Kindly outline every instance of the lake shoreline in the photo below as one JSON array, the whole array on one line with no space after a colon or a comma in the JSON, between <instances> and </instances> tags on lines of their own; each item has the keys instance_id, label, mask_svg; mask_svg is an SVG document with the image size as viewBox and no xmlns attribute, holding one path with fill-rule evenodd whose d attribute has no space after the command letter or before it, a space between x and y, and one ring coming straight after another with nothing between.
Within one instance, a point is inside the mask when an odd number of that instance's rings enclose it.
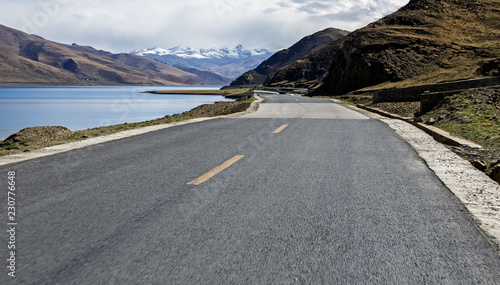
<instances>
[{"instance_id":1,"label":"lake shoreline","mask_svg":"<svg viewBox=\"0 0 500 285\"><path fill-rule=\"evenodd\" d=\"M231 101L238 98L227 98L220 95L204 96L187 96L182 92L190 93L211 94L218 93L219 86L206 86L202 88L195 86L188 87L150 86L104 86L93 87L57 86L53 87L45 86L19 86L8 88L0 88L0 139L5 139L9 136L27 127L38 126L64 126L73 131L124 123L141 122L188 111L199 105L213 103L219 101ZM147 90L163 91L168 90L173 95L165 96L158 94L143 94ZM205 91L199 92L200 88Z\"/></svg>"},{"instance_id":2,"label":"lake shoreline","mask_svg":"<svg viewBox=\"0 0 500 285\"><path fill-rule=\"evenodd\" d=\"M119 132L152 126L176 123L199 118L209 118L233 114L246 111L255 99L251 98L244 98L231 102L216 102L212 104L203 104L183 113L165 116L161 118L135 123L128 123L92 128L86 130L72 131L60 137L54 137L53 130L49 127L32 128L32 131L28 130L23 134L20 132L14 134L4 141L0 141L0 157L8 155L32 151L56 145L85 140L91 138L99 137L114 134ZM40 133L40 128L46 128L48 132L46 134ZM61 127L52 127L56 129Z\"/></svg>"},{"instance_id":3,"label":"lake shoreline","mask_svg":"<svg viewBox=\"0 0 500 285\"><path fill-rule=\"evenodd\" d=\"M147 93L159 95L214 95L223 96L229 99L235 99L247 97L251 96L251 90L248 88L243 88L239 89L230 89L208 90L172 90L150 91L146 91L142 93Z\"/></svg>"}]
</instances>

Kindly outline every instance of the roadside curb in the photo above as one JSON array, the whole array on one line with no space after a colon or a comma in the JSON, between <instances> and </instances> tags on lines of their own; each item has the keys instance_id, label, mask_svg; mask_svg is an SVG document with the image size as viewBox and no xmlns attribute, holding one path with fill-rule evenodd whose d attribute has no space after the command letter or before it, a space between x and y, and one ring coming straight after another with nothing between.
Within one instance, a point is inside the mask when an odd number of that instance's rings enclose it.
<instances>
[{"instance_id":1,"label":"roadside curb","mask_svg":"<svg viewBox=\"0 0 500 285\"><path fill-rule=\"evenodd\" d=\"M180 122L171 123L152 126L123 131L117 133L99 137L91 138L85 140L72 142L38 149L28 153L23 153L8 155L0 157L0 166L16 163L61 153L86 147L116 140L134 136L165 129L176 126L206 121L219 118L226 118L239 117L239 116L254 112L259 108L259 103L264 100L256 95L257 100L251 103L250 107L244 111L232 114L213 117L196 118Z\"/></svg>"},{"instance_id":2,"label":"roadside curb","mask_svg":"<svg viewBox=\"0 0 500 285\"><path fill-rule=\"evenodd\" d=\"M479 145L461 138L456 137L445 131L435 127L423 124L423 123L413 121L413 118L398 116L400 115L390 113L380 109L367 106L359 104L356 107L363 109L367 111L373 112L388 118L401 120L406 122L422 130L433 137L437 141L444 144L454 146L464 146L474 148L482 149L482 146Z\"/></svg>"},{"instance_id":3,"label":"roadside curb","mask_svg":"<svg viewBox=\"0 0 500 285\"><path fill-rule=\"evenodd\" d=\"M258 100L252 102L250 106L247 110L244 111L231 114L228 115L218 116L218 118L232 118L241 116L252 113L256 112L258 109L260 104L263 100L263 98L262 98L255 94L256 95L252 95Z\"/></svg>"},{"instance_id":4,"label":"roadside curb","mask_svg":"<svg viewBox=\"0 0 500 285\"><path fill-rule=\"evenodd\" d=\"M469 216L483 234L491 243L500 254L500 185L494 181L484 173L474 167L466 160L462 158L447 148L441 143L436 141L429 135L414 126L403 121L394 119L382 118L381 121L387 124L400 136L407 141L450 192L465 209Z\"/></svg>"},{"instance_id":5,"label":"roadside curb","mask_svg":"<svg viewBox=\"0 0 500 285\"><path fill-rule=\"evenodd\" d=\"M346 105L352 109L369 113L372 118L380 120L388 125L413 148L444 185L463 207L471 219L480 231L490 242L500 255L500 185L468 162L447 148L440 142L434 139L429 133L435 133L439 136L447 136L436 131L437 127L430 130L429 126L422 126L399 116L381 110L360 105L356 106ZM450 135L450 139L458 143L464 142L471 143L464 140L458 139Z\"/></svg>"}]
</instances>

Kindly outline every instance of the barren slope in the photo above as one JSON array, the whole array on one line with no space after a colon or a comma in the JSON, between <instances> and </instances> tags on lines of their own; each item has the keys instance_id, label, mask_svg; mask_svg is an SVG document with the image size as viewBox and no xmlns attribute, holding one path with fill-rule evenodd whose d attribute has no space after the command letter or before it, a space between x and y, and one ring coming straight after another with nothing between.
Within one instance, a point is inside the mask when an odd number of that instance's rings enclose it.
<instances>
[{"instance_id":1,"label":"barren slope","mask_svg":"<svg viewBox=\"0 0 500 285\"><path fill-rule=\"evenodd\" d=\"M232 82L230 86L238 86L247 85L251 82L253 84L265 84L270 81L275 72L282 68L327 45L347 35L349 32L332 28L329 28L305 37L289 48L280 51L276 53L268 59L260 64L258 67L245 73L237 79Z\"/></svg>"},{"instance_id":2,"label":"barren slope","mask_svg":"<svg viewBox=\"0 0 500 285\"><path fill-rule=\"evenodd\" d=\"M491 60L500 58L500 0L413 0L398 11L347 36L344 44L335 57L324 85L327 90L342 93L386 82L382 87L398 87L476 77L480 75L479 69Z\"/></svg>"},{"instance_id":3,"label":"barren slope","mask_svg":"<svg viewBox=\"0 0 500 285\"><path fill-rule=\"evenodd\" d=\"M101 84L110 85L123 84L146 85L192 85L197 83L192 80L153 71L145 70L129 66L106 56L96 55L81 51L76 51L59 44L0 25L0 79L0 84Z\"/></svg>"},{"instance_id":4,"label":"barren slope","mask_svg":"<svg viewBox=\"0 0 500 285\"><path fill-rule=\"evenodd\" d=\"M114 54L110 52L95 49L91 47L74 44L65 46L71 49L90 53L92 54L105 56L116 60L124 64L137 68L161 73L166 77L173 81L179 81L178 77L188 80L192 80L199 84L206 85L225 85L229 83L230 79L221 76L217 74L206 71L201 71L194 69L189 69L177 66L172 66L157 60L147 57L130 54L126 53Z\"/></svg>"},{"instance_id":5,"label":"barren slope","mask_svg":"<svg viewBox=\"0 0 500 285\"><path fill-rule=\"evenodd\" d=\"M322 82L327 73L336 53L341 47L345 38L341 38L320 49L309 54L303 58L296 61L282 68L275 73L272 78L267 84L269 86L280 86L302 88L314 88Z\"/></svg>"}]
</instances>

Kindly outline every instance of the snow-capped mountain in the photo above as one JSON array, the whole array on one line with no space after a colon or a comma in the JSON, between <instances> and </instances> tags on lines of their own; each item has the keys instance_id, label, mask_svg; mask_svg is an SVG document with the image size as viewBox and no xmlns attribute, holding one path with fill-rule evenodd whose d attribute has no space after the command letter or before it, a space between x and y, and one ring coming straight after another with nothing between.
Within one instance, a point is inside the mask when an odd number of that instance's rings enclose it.
<instances>
[{"instance_id":1,"label":"snow-capped mountain","mask_svg":"<svg viewBox=\"0 0 500 285\"><path fill-rule=\"evenodd\" d=\"M272 53L266 49L256 49L248 50L244 49L243 45L237 45L234 49L230 50L227 48L222 48L218 49L214 48L208 49L197 49L188 47L180 46L175 47L168 49L159 48L159 47L148 49L144 49L133 51L132 54L144 56L156 55L158 56L173 55L184 58L206 59L215 58L223 58L227 57L240 59L243 58L247 58L255 56L260 56Z\"/></svg>"},{"instance_id":2,"label":"snow-capped mountain","mask_svg":"<svg viewBox=\"0 0 500 285\"><path fill-rule=\"evenodd\" d=\"M263 61L269 58L273 53L265 49L245 49L242 45L238 45L234 49L222 48L199 49L187 47L179 46L167 49L159 48L154 48L137 50L131 53L137 55L144 56L155 59L174 66L180 66L190 68L194 68L213 72L225 77L233 79L239 76L248 70L256 67Z\"/></svg>"}]
</instances>

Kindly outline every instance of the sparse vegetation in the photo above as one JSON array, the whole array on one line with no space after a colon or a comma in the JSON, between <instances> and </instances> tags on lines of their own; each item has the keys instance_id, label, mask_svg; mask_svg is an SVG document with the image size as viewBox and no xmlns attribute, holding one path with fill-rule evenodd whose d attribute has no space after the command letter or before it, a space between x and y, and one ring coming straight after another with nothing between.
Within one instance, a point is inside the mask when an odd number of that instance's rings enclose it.
<instances>
[{"instance_id":1,"label":"sparse vegetation","mask_svg":"<svg viewBox=\"0 0 500 285\"><path fill-rule=\"evenodd\" d=\"M7 141L2 144L3 145L2 149L9 151L10 150L14 150L19 149L19 148L16 143L9 141Z\"/></svg>"},{"instance_id":2,"label":"sparse vegetation","mask_svg":"<svg viewBox=\"0 0 500 285\"><path fill-rule=\"evenodd\" d=\"M436 108L422 117L426 121L432 118L436 121L435 126L454 134L477 143L488 148L498 148L500 151L500 88L482 88L478 89L472 89L453 96L448 97Z\"/></svg>"}]
</instances>

